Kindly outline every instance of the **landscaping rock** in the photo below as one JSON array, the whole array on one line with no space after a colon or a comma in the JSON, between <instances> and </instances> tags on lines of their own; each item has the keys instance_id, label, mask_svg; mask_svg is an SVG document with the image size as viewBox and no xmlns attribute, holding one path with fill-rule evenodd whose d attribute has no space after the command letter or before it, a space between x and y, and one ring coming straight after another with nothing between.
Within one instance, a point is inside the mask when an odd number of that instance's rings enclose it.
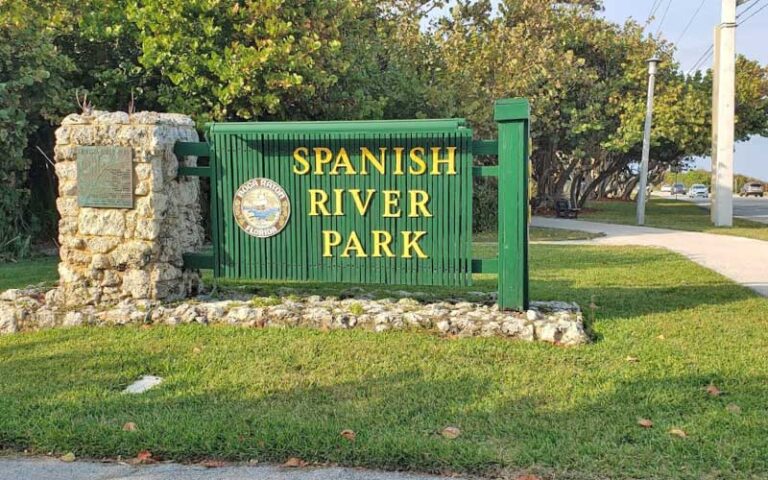
<instances>
[{"instance_id":1,"label":"landscaping rock","mask_svg":"<svg viewBox=\"0 0 768 480\"><path fill-rule=\"evenodd\" d=\"M493 336L526 341L542 341L560 345L578 345L589 341L579 306L573 303L561 302L532 302L530 309L524 312L500 311L496 305L485 302L471 302L464 299L444 300L425 296L418 299L404 297L372 299L373 293L360 289L349 289L341 297L301 296L293 289L285 289L280 296L261 296L249 297L237 292L219 300L204 295L171 304L156 300L126 298L115 304L104 306L91 305L74 308L67 302L57 303L57 290L30 289L4 292L0 297L0 334L45 328L87 325L163 324L226 324L247 327L301 327L327 329L364 329L382 332L391 330L418 329L463 337L476 336Z\"/></svg>"},{"instance_id":2,"label":"landscaping rock","mask_svg":"<svg viewBox=\"0 0 768 480\"><path fill-rule=\"evenodd\" d=\"M19 310L12 305L6 305L0 304L0 334L13 333L17 331L18 327L17 317Z\"/></svg>"}]
</instances>

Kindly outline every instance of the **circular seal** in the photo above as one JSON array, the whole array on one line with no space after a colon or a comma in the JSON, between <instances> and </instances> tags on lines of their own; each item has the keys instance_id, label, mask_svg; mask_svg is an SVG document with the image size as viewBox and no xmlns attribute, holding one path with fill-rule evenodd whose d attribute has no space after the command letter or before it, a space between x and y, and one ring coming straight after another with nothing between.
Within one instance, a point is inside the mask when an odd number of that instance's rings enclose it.
<instances>
[{"instance_id":1,"label":"circular seal","mask_svg":"<svg viewBox=\"0 0 768 480\"><path fill-rule=\"evenodd\" d=\"M237 223L243 231L252 236L262 238L274 236L284 229L290 216L291 207L288 195L280 185L272 180L265 178L253 178L240 186L235 194L233 204L233 214Z\"/></svg>"}]
</instances>

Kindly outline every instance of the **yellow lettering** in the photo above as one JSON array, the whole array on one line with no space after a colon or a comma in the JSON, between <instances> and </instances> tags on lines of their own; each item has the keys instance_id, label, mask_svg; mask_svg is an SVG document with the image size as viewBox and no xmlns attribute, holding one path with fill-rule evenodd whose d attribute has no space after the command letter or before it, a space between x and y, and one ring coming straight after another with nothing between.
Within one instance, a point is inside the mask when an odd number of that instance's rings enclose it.
<instances>
[{"instance_id":1,"label":"yellow lettering","mask_svg":"<svg viewBox=\"0 0 768 480\"><path fill-rule=\"evenodd\" d=\"M404 243L403 248L403 253L402 258L412 258L411 250L413 250L419 258L423 259L428 257L421 248L418 242L421 238L425 236L427 232L423 231L418 231L414 232L408 231L401 231Z\"/></svg>"},{"instance_id":2,"label":"yellow lettering","mask_svg":"<svg viewBox=\"0 0 768 480\"><path fill-rule=\"evenodd\" d=\"M369 208L376 191L375 189L367 189L365 202L363 203L361 196L361 189L350 189L349 192L351 195L357 209L361 216L364 216Z\"/></svg>"},{"instance_id":3,"label":"yellow lettering","mask_svg":"<svg viewBox=\"0 0 768 480\"><path fill-rule=\"evenodd\" d=\"M300 169L298 165L293 165L293 171L295 174L302 175L309 173L310 169L310 165L306 157L309 153L307 147L299 147L294 150L293 155L294 160L302 165ZM300 153L303 152L303 155Z\"/></svg>"},{"instance_id":4,"label":"yellow lettering","mask_svg":"<svg viewBox=\"0 0 768 480\"><path fill-rule=\"evenodd\" d=\"M355 257L368 257L361 243L357 234L353 231L350 235L347 243L344 250L341 255L341 257L350 257L350 250L355 250Z\"/></svg>"},{"instance_id":5,"label":"yellow lettering","mask_svg":"<svg viewBox=\"0 0 768 480\"><path fill-rule=\"evenodd\" d=\"M421 216L426 217L431 217L433 216L427 207L427 203L429 202L430 198L427 192L422 190L409 190L409 210L408 217L417 217ZM421 214L417 213L420 209Z\"/></svg>"},{"instance_id":6,"label":"yellow lettering","mask_svg":"<svg viewBox=\"0 0 768 480\"><path fill-rule=\"evenodd\" d=\"M410 150L410 157L412 164L409 168L409 173L415 175L420 175L424 174L427 170L427 166L423 156L426 150L422 147L415 147ZM418 169L414 169L413 163L419 165ZM417 155L418 152L420 152L421 156Z\"/></svg>"},{"instance_id":7,"label":"yellow lettering","mask_svg":"<svg viewBox=\"0 0 768 480\"><path fill-rule=\"evenodd\" d=\"M395 157L395 168L393 174L396 175L404 175L403 164L403 155L404 147L394 147Z\"/></svg>"},{"instance_id":8,"label":"yellow lettering","mask_svg":"<svg viewBox=\"0 0 768 480\"><path fill-rule=\"evenodd\" d=\"M323 175L323 166L328 164L332 161L333 157L333 152L329 148L325 147L316 147L313 149L315 157L315 168L314 173L317 175Z\"/></svg>"},{"instance_id":9,"label":"yellow lettering","mask_svg":"<svg viewBox=\"0 0 768 480\"><path fill-rule=\"evenodd\" d=\"M308 190L310 197L310 211L309 216L316 216L320 215L325 216L330 216L331 214L326 205L329 199L328 195L325 191L317 189L310 189ZM318 213L319 210L323 213Z\"/></svg>"},{"instance_id":10,"label":"yellow lettering","mask_svg":"<svg viewBox=\"0 0 768 480\"><path fill-rule=\"evenodd\" d=\"M335 216L344 216L343 207L343 197L344 189L334 189L334 202L335 206L334 213Z\"/></svg>"},{"instance_id":11,"label":"yellow lettering","mask_svg":"<svg viewBox=\"0 0 768 480\"><path fill-rule=\"evenodd\" d=\"M380 174L385 174L385 169L386 147L380 147L380 158L377 158L367 147L361 147L361 169L360 171L361 175L368 175L367 163L369 162Z\"/></svg>"},{"instance_id":12,"label":"yellow lettering","mask_svg":"<svg viewBox=\"0 0 768 480\"><path fill-rule=\"evenodd\" d=\"M401 213L399 207L395 212L392 207L398 207L399 201L401 195L401 191L395 190L383 190L382 192L384 196L384 204L383 208L384 212L382 216L387 218L400 217Z\"/></svg>"},{"instance_id":13,"label":"yellow lettering","mask_svg":"<svg viewBox=\"0 0 768 480\"><path fill-rule=\"evenodd\" d=\"M386 231L374 230L372 231L373 243L373 250L372 257L382 257L382 251L385 252L387 257L394 257L395 255L389 246L393 239L391 234Z\"/></svg>"},{"instance_id":14,"label":"yellow lettering","mask_svg":"<svg viewBox=\"0 0 768 480\"><path fill-rule=\"evenodd\" d=\"M336 157L336 160L332 169L329 174L332 175L339 175L338 168L343 167L346 171L346 175L353 175L357 173L354 168L350 160L346 150L343 146L339 151Z\"/></svg>"},{"instance_id":15,"label":"yellow lettering","mask_svg":"<svg viewBox=\"0 0 768 480\"><path fill-rule=\"evenodd\" d=\"M323 257L331 257L333 256L331 252L332 247L338 247L341 243L342 237L338 232L330 230L322 230L323 240Z\"/></svg>"},{"instance_id":16,"label":"yellow lettering","mask_svg":"<svg viewBox=\"0 0 768 480\"><path fill-rule=\"evenodd\" d=\"M456 147L446 147L448 154L447 158L439 158L440 151L441 147L431 147L432 155L432 175L440 175L440 164L446 164L447 168L446 175L455 175L456 173L455 157Z\"/></svg>"}]
</instances>

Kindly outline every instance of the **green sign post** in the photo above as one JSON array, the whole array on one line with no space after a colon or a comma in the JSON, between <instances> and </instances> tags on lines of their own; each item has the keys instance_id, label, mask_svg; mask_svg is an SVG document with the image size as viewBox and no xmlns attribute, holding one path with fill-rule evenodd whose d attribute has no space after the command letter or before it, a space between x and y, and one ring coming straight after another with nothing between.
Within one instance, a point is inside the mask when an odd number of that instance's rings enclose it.
<instances>
[{"instance_id":1,"label":"green sign post","mask_svg":"<svg viewBox=\"0 0 768 480\"><path fill-rule=\"evenodd\" d=\"M180 174L210 177L213 254L189 254L184 257L189 267L212 268L216 277L359 283L461 286L471 285L473 272L499 272L499 307L510 309L526 309L528 301L527 229L528 153L528 101L510 98L496 103L495 118L499 125L499 141L475 141L464 119L333 122L265 122L208 124L205 143L177 143L175 154L206 156L210 159L206 167L180 167ZM497 259L472 259L472 178L498 176L499 180L499 255ZM498 155L498 166L473 166L474 155Z\"/></svg>"}]
</instances>

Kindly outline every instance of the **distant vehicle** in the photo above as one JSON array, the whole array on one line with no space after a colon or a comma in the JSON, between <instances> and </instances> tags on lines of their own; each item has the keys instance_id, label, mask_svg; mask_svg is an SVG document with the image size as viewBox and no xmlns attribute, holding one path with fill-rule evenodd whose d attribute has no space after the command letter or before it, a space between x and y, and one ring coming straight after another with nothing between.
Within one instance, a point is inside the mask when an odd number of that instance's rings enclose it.
<instances>
[{"instance_id":1,"label":"distant vehicle","mask_svg":"<svg viewBox=\"0 0 768 480\"><path fill-rule=\"evenodd\" d=\"M672 185L670 193L673 195L682 195L686 194L686 189L683 183L676 183Z\"/></svg>"},{"instance_id":2,"label":"distant vehicle","mask_svg":"<svg viewBox=\"0 0 768 480\"><path fill-rule=\"evenodd\" d=\"M666 193L671 193L672 191L672 185L671 185L666 184L661 186L661 192Z\"/></svg>"},{"instance_id":3,"label":"distant vehicle","mask_svg":"<svg viewBox=\"0 0 768 480\"><path fill-rule=\"evenodd\" d=\"M703 184L694 184L688 191L688 198L709 198L709 190L707 186Z\"/></svg>"},{"instance_id":4,"label":"distant vehicle","mask_svg":"<svg viewBox=\"0 0 768 480\"><path fill-rule=\"evenodd\" d=\"M758 182L748 182L743 185L740 192L740 196L745 197L754 196L758 197L762 197L764 192L765 188L763 184Z\"/></svg>"}]
</instances>

